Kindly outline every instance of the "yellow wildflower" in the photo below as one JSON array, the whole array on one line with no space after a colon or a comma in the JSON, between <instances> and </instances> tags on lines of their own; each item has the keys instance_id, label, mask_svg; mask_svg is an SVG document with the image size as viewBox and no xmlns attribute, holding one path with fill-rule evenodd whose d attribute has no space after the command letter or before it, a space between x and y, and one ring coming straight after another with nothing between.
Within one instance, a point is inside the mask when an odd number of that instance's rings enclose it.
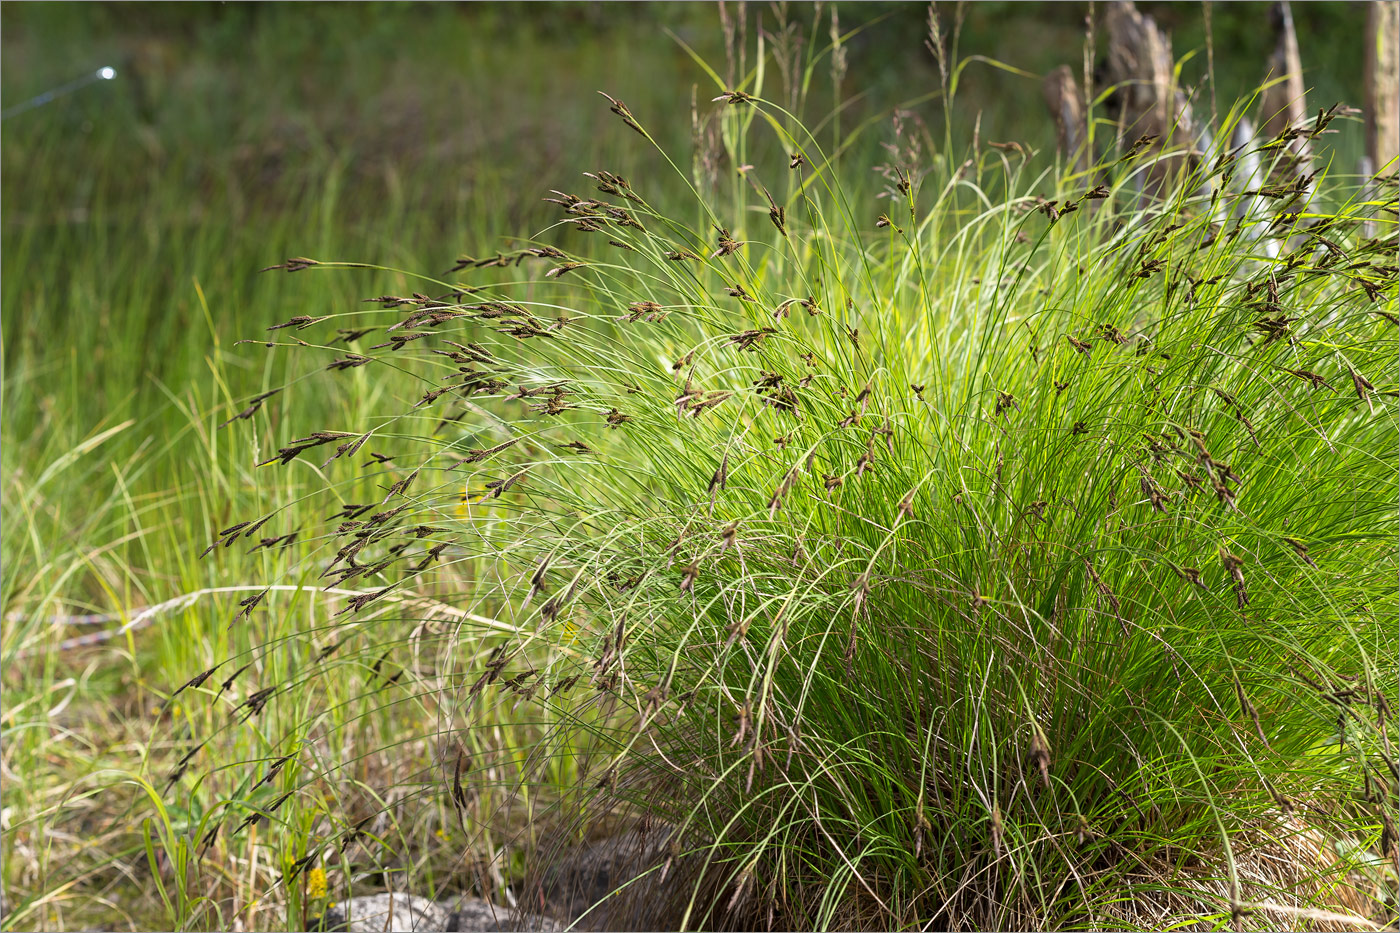
<instances>
[{"instance_id":1,"label":"yellow wildflower","mask_svg":"<svg viewBox=\"0 0 1400 933\"><path fill-rule=\"evenodd\" d=\"M308 873L307 888L307 897L313 900L325 897L328 891L327 878L324 869L318 866Z\"/></svg>"}]
</instances>

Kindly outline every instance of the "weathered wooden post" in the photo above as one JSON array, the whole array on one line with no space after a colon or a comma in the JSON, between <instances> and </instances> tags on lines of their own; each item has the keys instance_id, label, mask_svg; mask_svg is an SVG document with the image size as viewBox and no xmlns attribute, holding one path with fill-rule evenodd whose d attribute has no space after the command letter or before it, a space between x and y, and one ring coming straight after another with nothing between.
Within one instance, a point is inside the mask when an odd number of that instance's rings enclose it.
<instances>
[{"instance_id":1,"label":"weathered wooden post","mask_svg":"<svg viewBox=\"0 0 1400 933\"><path fill-rule=\"evenodd\" d=\"M1266 139L1276 139L1290 127L1299 128L1309 116L1298 41L1289 3L1285 0L1279 0L1273 6L1271 15L1276 36L1275 50L1270 58L1266 79L1269 83L1261 98L1261 132ZM1307 139L1300 137L1289 142L1288 149L1294 158L1284 160L1278 167L1280 171L1296 174L1304 171L1311 160L1311 146Z\"/></svg>"},{"instance_id":2,"label":"weathered wooden post","mask_svg":"<svg viewBox=\"0 0 1400 933\"><path fill-rule=\"evenodd\" d=\"M1366 147L1373 171L1395 171L1394 161L1400 153L1400 116L1396 113L1400 104L1400 49L1396 35L1400 28L1400 3L1395 0L1372 0L1369 5L1365 42L1365 72Z\"/></svg>"},{"instance_id":3,"label":"weathered wooden post","mask_svg":"<svg viewBox=\"0 0 1400 933\"><path fill-rule=\"evenodd\" d=\"M1121 0L1108 5L1104 20L1108 37L1108 51L1105 81L1109 86L1117 86L1121 109L1119 123L1123 141L1144 137L1153 138L1147 154L1158 155L1165 150L1182 150L1179 156L1155 159L1148 173L1143 192L1144 197L1160 196L1188 168L1190 156L1210 148L1209 128L1197 126L1186 94L1175 84L1171 42L1151 18L1141 13L1131 0Z\"/></svg>"},{"instance_id":4,"label":"weathered wooden post","mask_svg":"<svg viewBox=\"0 0 1400 933\"><path fill-rule=\"evenodd\" d=\"M1041 84L1044 100L1056 123L1058 153L1071 165L1074 172L1083 172L1089 167L1091 158L1087 144L1087 123L1083 105L1083 98L1072 70L1068 65L1062 65L1048 73Z\"/></svg>"}]
</instances>

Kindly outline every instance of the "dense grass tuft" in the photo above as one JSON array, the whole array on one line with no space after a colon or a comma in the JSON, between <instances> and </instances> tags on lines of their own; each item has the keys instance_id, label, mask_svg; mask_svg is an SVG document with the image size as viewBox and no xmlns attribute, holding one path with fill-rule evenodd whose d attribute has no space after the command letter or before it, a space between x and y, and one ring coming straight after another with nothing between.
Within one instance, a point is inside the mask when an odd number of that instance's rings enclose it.
<instances>
[{"instance_id":1,"label":"dense grass tuft","mask_svg":"<svg viewBox=\"0 0 1400 933\"><path fill-rule=\"evenodd\" d=\"M665 921L687 926L1014 928L1159 922L1165 904L1175 919L1271 926L1287 908L1385 914L1385 874L1357 875L1370 852L1394 858L1394 568L1396 408L1393 370L1395 269L1391 237L1366 235L1377 205L1324 171L1296 189L1282 219L1253 195L1270 177L1236 174L1238 153L1212 153L1161 202L1140 196L1141 160L1127 159L1056 186L1006 149L886 166L884 200L857 199L817 140L778 105L744 93L723 95L725 139L745 169L726 197L697 196L691 216L652 208L646 183L594 170L583 193L553 192L559 224L493 260L459 263L466 282L425 276L412 294L380 296L383 312L336 316L335 327L396 321L350 362L421 380L403 408L339 434L311 434L281 449L282 459L334 460L392 444L393 466L334 488L363 507L320 540L325 574L366 582L348 617L402 591L449 593L472 604L455 636L474 640L478 659L451 687L466 736L488 709L534 710L550 736L532 749L518 788L565 812L631 811L669 822L699 846L703 880ZM621 129L650 140L644 117L609 97ZM535 777L564 760L575 766L566 782ZM472 625L508 616L509 633Z\"/></svg>"}]
</instances>

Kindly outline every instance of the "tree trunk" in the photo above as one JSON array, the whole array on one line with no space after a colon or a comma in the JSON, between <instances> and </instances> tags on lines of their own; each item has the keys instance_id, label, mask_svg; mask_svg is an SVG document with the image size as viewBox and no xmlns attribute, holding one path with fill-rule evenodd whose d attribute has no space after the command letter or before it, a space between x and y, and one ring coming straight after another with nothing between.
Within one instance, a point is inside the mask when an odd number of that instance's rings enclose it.
<instances>
[{"instance_id":1,"label":"tree trunk","mask_svg":"<svg viewBox=\"0 0 1400 933\"><path fill-rule=\"evenodd\" d=\"M1130 143L1140 137L1154 137L1143 158L1157 157L1165 148L1195 151L1202 138L1194 125L1194 119L1185 95L1173 84L1174 65L1170 41L1151 18L1138 11L1131 0L1120 0L1108 6L1105 16L1108 37L1107 84L1117 88L1121 142ZM1185 155L1166 159L1156 158L1148 171L1143 197L1160 197L1190 164Z\"/></svg>"},{"instance_id":2,"label":"tree trunk","mask_svg":"<svg viewBox=\"0 0 1400 933\"><path fill-rule=\"evenodd\" d=\"M1048 73L1042 84L1044 100L1056 123L1058 151L1076 173L1086 171L1090 162L1090 156L1087 150L1087 124L1083 107L1083 99L1072 69L1067 65L1063 65Z\"/></svg>"},{"instance_id":3,"label":"tree trunk","mask_svg":"<svg viewBox=\"0 0 1400 933\"><path fill-rule=\"evenodd\" d=\"M1395 0L1372 0L1369 5L1366 33L1365 62L1366 100L1366 145L1373 172L1396 171L1394 161L1400 153L1400 117L1396 114L1400 101L1397 97L1400 80L1400 50L1397 46L1397 33L1400 29L1400 3Z\"/></svg>"},{"instance_id":4,"label":"tree trunk","mask_svg":"<svg viewBox=\"0 0 1400 933\"><path fill-rule=\"evenodd\" d=\"M1300 129L1309 117L1299 46L1288 0L1280 0L1273 5L1271 14L1276 38L1275 50L1270 58L1266 80L1269 84L1261 99L1261 133L1266 140L1275 139L1290 128ZM1311 161L1311 146L1308 140L1300 137L1291 141L1287 147L1288 156L1281 158L1275 166L1275 177L1284 176L1288 179L1305 172Z\"/></svg>"}]
</instances>

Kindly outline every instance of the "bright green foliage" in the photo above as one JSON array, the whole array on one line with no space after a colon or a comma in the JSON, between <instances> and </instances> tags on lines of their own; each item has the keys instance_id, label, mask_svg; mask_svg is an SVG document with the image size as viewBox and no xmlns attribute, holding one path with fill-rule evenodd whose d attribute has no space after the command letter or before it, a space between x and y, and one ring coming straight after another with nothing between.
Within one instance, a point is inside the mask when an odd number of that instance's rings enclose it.
<instances>
[{"instance_id":1,"label":"bright green foliage","mask_svg":"<svg viewBox=\"0 0 1400 933\"><path fill-rule=\"evenodd\" d=\"M330 571L381 578L363 602L430 584L435 560L476 581L465 594L519 626L458 689L466 720L495 701L540 708L592 762L569 804L605 810L616 800L675 823L701 844L709 879L674 920L700 926L775 913L784 927L1044 926L1135 919L1117 903L1135 882L1184 889L1188 912L1220 916L1278 892L1251 874L1263 838L1288 834L1286 813L1328 837L1393 851L1395 627L1396 434L1393 239L1363 232L1376 207L1321 173L1288 197L1283 221L1234 192L1269 179L1232 179L1234 159L1207 160L1167 200L1139 205L1131 159L1038 198L1018 156L991 151L888 168L888 199L854 203L818 143L772 103L730 94L726 138L735 147L762 120L775 135L725 199L698 198L692 223L649 207L646 181L592 172L593 192L552 194L565 213L555 231L468 273L470 287L426 279L419 296L384 296L398 321L366 368L413 372L425 393L411 407L324 442L322 460L394 441L404 451L379 484L387 495L322 545ZM562 252L552 234L572 227L590 237ZM625 102L611 102L623 125L648 135Z\"/></svg>"}]
</instances>

